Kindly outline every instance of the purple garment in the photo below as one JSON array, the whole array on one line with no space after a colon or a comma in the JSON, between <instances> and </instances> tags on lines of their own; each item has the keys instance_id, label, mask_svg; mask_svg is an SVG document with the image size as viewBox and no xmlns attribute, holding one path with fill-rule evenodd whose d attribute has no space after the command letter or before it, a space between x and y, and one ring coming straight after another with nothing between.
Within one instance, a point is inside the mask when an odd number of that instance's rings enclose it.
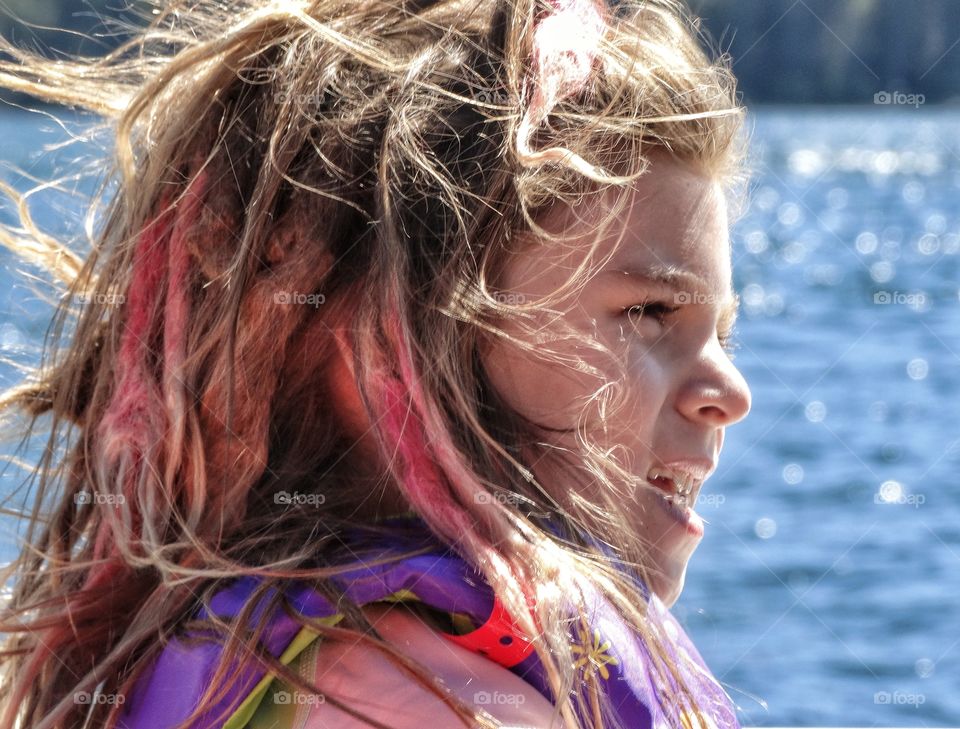
<instances>
[{"instance_id":1,"label":"purple garment","mask_svg":"<svg viewBox=\"0 0 960 729\"><path fill-rule=\"evenodd\" d=\"M396 518L423 528L400 532L388 540L381 534L375 541L358 531L350 534L343 558L359 566L334 578L349 599L359 605L381 600L401 591L409 591L430 606L446 612L467 614L476 626L486 622L494 606L494 593L481 574L435 538L416 516ZM646 650L605 599L596 592L592 597L591 623L587 632L575 627L570 637L581 645L580 655L610 696L625 727L641 729L693 724L683 717L668 718L657 699ZM209 641L189 645L180 637L173 638L137 682L124 704L118 726L122 729L169 729L187 717L197 705L216 668L223 645ZM676 620L655 595L650 598L650 614L663 622L665 633L675 640L668 648L675 663L681 650L694 662L694 669L682 669L685 680L716 727L723 729L740 729L731 703ZM190 726L201 729L223 726L216 716L231 716L266 673L260 666L243 664L230 673L239 678L227 695ZM336 615L336 607L307 584L292 581L285 591L292 607L304 615L315 618ZM210 601L213 611L222 617L237 616L259 579L243 577L234 579ZM273 656L280 656L302 627L278 606L270 617L263 642ZM553 701L539 658L535 652L510 669ZM368 566L362 560L409 551L421 547L432 547L428 553L384 565ZM254 620L264 612L268 596L256 607ZM201 609L196 616L205 617L207 612Z\"/></svg>"}]
</instances>

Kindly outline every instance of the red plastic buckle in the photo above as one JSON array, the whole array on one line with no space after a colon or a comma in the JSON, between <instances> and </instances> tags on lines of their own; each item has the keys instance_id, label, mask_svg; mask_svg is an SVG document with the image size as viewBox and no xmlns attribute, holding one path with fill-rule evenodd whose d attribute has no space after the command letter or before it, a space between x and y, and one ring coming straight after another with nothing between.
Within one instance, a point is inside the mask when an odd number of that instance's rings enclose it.
<instances>
[{"instance_id":1,"label":"red plastic buckle","mask_svg":"<svg viewBox=\"0 0 960 729\"><path fill-rule=\"evenodd\" d=\"M464 635L442 633L445 638L472 651L480 653L506 667L513 667L528 657L535 650L533 645L518 626L495 594L491 615L481 626Z\"/></svg>"}]
</instances>

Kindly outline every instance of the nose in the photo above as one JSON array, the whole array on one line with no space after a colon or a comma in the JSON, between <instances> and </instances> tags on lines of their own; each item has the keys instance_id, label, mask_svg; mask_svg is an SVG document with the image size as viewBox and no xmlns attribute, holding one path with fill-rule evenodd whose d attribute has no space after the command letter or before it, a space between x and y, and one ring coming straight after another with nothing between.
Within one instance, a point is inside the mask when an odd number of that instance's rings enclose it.
<instances>
[{"instance_id":1,"label":"nose","mask_svg":"<svg viewBox=\"0 0 960 729\"><path fill-rule=\"evenodd\" d=\"M745 379L715 338L702 352L696 366L688 370L688 377L681 390L677 406L684 416L693 421L705 422L717 426L727 426L740 421L750 412L752 401L751 391Z\"/></svg>"}]
</instances>

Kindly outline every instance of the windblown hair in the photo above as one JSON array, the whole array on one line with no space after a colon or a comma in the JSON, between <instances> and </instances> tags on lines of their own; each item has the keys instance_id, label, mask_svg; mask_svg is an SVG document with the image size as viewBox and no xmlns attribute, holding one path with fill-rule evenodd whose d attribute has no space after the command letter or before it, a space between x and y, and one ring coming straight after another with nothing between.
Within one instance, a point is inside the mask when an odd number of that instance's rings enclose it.
<instances>
[{"instance_id":1,"label":"windblown hair","mask_svg":"<svg viewBox=\"0 0 960 729\"><path fill-rule=\"evenodd\" d=\"M665 706L708 725L646 612L647 599L624 565L650 583L643 539L629 528L624 496L640 479L578 429L580 452L563 454L570 477L601 484L596 502L560 503L557 485L537 481L531 464L559 456L543 442L544 431L501 401L480 365L479 348L501 336L530 350L535 339L506 335L503 322L529 323L550 301L510 305L495 289L509 252L520 245L557 245L538 222L558 201L571 204L603 186L625 188L645 172L656 149L723 180L736 180L742 157L742 115L728 63L702 51L697 26L673 0L627 0L596 8L598 23L557 49L537 37L538 24L558 9L537 0L189 0L159 3L147 27L107 57L49 61L4 44L0 86L99 114L116 141L85 258L35 229L25 208L20 229L5 228L0 241L45 267L64 289L38 369L1 396L0 409L25 413L22 446L42 424L49 441L25 483L33 500L23 552L3 574L14 586L0 619L3 634L0 729L114 725L119 706L74 703L76 691L124 694L186 617L234 575L261 575L265 591L296 577L328 590L339 568L324 561L346 527L387 528L355 512L392 487L438 536L479 568L533 642L549 674L558 711L571 726L616 726L607 698L576 666L558 596L575 601L589 579L612 601L654 656ZM357 388L389 471L371 490L320 376L336 352L332 316L347 320ZM381 641L356 606L343 605L348 618L335 629L308 623L326 639L362 639L388 653L474 726L496 726L493 717L439 689L423 666ZM305 690L311 687L256 645L258 629L246 611L238 622L217 624L228 645L223 667L196 716L217 700L236 656L258 661ZM323 496L307 506L276 503L280 490ZM594 535L615 548L619 566L581 535ZM608 413L617 403L617 387L597 388ZM580 286L587 271L578 270L567 286ZM549 342L537 342L538 356L550 356ZM578 366L557 356L556 367Z\"/></svg>"}]
</instances>

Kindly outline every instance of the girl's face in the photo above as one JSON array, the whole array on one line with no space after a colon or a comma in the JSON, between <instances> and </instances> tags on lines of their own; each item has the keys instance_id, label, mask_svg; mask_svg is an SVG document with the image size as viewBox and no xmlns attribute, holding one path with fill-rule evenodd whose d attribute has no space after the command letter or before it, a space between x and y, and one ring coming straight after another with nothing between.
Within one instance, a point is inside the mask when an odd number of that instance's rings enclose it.
<instances>
[{"instance_id":1,"label":"girl's face","mask_svg":"<svg viewBox=\"0 0 960 729\"><path fill-rule=\"evenodd\" d=\"M659 153L647 173L635 182L620 217L598 238L591 225L600 220L618 190L601 193L576 209L553 212L541 224L552 231L562 227L572 236L568 245L527 246L510 259L497 290L526 303L552 293L565 282L595 243L598 260L617 248L612 258L578 290L550 308L557 313L537 313L537 327L549 333L552 319L561 316L565 323L597 338L615 354L619 370L609 356L566 339L547 344L554 352L581 357L604 376L558 365L500 340L486 346L481 358L492 384L507 403L543 426L575 429L579 412L606 380L622 387L625 406L608 417L606 431L600 429L596 402L589 405L581 425L600 447L615 448L629 472L646 481L626 496L635 529L649 546L652 588L669 607L682 591L687 562L703 536L701 519L690 510L681 518L662 496L678 487L650 471L672 465L672 479L694 478L688 503L694 505L702 482L715 470L726 426L743 419L750 409L752 395L722 344L732 328L737 302L731 286L730 249L725 199L720 184ZM575 495L591 501L591 484L563 482L555 465L544 460L532 466L539 481L564 505ZM576 433L550 436L552 444L574 446ZM514 322L504 326L514 336L523 336Z\"/></svg>"}]
</instances>

